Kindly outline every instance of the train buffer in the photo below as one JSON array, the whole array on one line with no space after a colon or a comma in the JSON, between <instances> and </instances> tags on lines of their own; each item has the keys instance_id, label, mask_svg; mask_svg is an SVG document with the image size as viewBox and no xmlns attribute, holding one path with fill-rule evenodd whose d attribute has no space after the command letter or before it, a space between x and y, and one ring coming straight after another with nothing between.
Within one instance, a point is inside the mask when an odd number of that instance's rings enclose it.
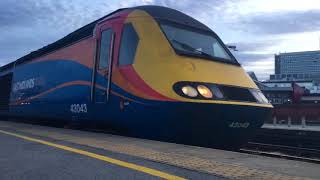
<instances>
[{"instance_id":1,"label":"train buffer","mask_svg":"<svg viewBox=\"0 0 320 180\"><path fill-rule=\"evenodd\" d=\"M129 179L149 179L152 177L168 179L266 179L292 180L290 179L320 179L320 164L289 160L255 155L214 149L198 147L120 136L97 132L84 131L51 127L6 121L0 121L0 161L2 162L0 166L0 178L5 179L9 177L17 177L17 179L25 179L38 177L38 179L50 177L50 172L55 172L59 164L57 161L67 164L60 178L68 179L72 175L78 175L74 172L66 172L72 170L72 166L78 167L82 165L86 170L77 169L78 173L86 172L84 179L102 179L103 172L113 172L108 174L108 178ZM31 167L21 165L28 162L22 159L33 159L34 163L30 166L37 166L38 170L36 171ZM22 173L17 169L10 171L15 166L20 167ZM6 150L9 156L3 157ZM97 160L99 162L91 162L91 159ZM56 173L53 179L59 178ZM103 170L110 166L111 170ZM15 148L8 149L12 144ZM18 145L23 141L25 145ZM31 147L28 146L31 144L36 144ZM98 172L101 176L94 174ZM42 162L46 160L51 162ZM93 171L99 169L99 172Z\"/></svg>"}]
</instances>

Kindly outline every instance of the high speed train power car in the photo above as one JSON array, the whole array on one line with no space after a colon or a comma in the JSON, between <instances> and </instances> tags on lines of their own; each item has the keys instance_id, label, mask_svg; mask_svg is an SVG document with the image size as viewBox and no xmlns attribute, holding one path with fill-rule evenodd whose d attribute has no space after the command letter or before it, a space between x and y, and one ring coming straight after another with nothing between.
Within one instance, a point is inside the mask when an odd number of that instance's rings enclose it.
<instances>
[{"instance_id":1,"label":"high speed train power car","mask_svg":"<svg viewBox=\"0 0 320 180\"><path fill-rule=\"evenodd\" d=\"M2 115L29 118L49 119L53 121L67 121L98 124L113 129L118 133L123 135L202 146L211 147L237 147L246 141L263 123L269 116L272 106L216 34L205 25L189 16L170 8L155 6L142 6L138 7L120 9L75 31L63 38L49 45L31 53L5 66L0 68L0 111Z\"/></svg>"}]
</instances>

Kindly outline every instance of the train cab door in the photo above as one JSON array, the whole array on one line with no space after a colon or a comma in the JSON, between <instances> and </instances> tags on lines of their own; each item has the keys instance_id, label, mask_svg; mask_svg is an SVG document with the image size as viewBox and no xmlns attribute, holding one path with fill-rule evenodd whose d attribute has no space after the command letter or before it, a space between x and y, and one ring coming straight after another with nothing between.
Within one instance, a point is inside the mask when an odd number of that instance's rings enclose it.
<instances>
[{"instance_id":1,"label":"train cab door","mask_svg":"<svg viewBox=\"0 0 320 180\"><path fill-rule=\"evenodd\" d=\"M109 99L111 89L112 75L112 67L114 59L114 49L116 37L116 32L115 30L116 22L109 21L102 24L99 24L96 28L97 46L95 68L95 73L94 77L95 79L94 94L93 98L96 103L107 103Z\"/></svg>"}]
</instances>

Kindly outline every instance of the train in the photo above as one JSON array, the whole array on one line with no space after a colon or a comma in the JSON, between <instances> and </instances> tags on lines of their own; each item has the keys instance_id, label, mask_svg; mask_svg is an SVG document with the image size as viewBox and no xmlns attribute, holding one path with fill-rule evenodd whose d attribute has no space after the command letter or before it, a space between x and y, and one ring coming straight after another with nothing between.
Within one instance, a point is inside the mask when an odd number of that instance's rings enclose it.
<instances>
[{"instance_id":1,"label":"train","mask_svg":"<svg viewBox=\"0 0 320 180\"><path fill-rule=\"evenodd\" d=\"M227 148L235 148L239 147L254 135L255 131L260 128L265 120L270 117L272 106L216 33L204 24L189 16L177 10L160 6L138 6L117 10L69 34L61 39L38 50L32 52L0 68L0 115L33 119L48 119L53 122L61 121L82 124L90 123L105 128L109 128L122 135L141 138L208 147Z\"/></svg>"}]
</instances>

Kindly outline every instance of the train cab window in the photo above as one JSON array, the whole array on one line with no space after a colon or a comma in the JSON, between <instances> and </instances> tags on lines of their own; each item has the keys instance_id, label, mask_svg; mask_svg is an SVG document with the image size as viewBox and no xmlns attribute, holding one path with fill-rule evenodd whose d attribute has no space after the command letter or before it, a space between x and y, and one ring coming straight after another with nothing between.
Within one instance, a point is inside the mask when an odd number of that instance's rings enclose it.
<instances>
[{"instance_id":1,"label":"train cab window","mask_svg":"<svg viewBox=\"0 0 320 180\"><path fill-rule=\"evenodd\" d=\"M136 51L139 42L139 38L134 28L130 22L129 24L125 24L123 30L122 34L120 50L119 59L119 66L123 66L133 64L134 62Z\"/></svg>"},{"instance_id":2,"label":"train cab window","mask_svg":"<svg viewBox=\"0 0 320 180\"><path fill-rule=\"evenodd\" d=\"M216 35L212 32L205 31L184 25L171 22L161 22L160 25L161 28L168 40L176 52L181 55L201 57L207 59L212 60L216 60L224 62L229 62L237 64L235 58L229 53L227 48L223 46L223 44Z\"/></svg>"},{"instance_id":3,"label":"train cab window","mask_svg":"<svg viewBox=\"0 0 320 180\"><path fill-rule=\"evenodd\" d=\"M220 43L216 40L214 41L213 39L213 45L212 43L213 49L212 47L213 52L212 53L215 57L219 57L225 59L231 59L231 58L227 53Z\"/></svg>"},{"instance_id":4,"label":"train cab window","mask_svg":"<svg viewBox=\"0 0 320 180\"><path fill-rule=\"evenodd\" d=\"M103 31L101 35L100 50L99 67L99 69L103 69L108 67L109 57L110 51L110 47L112 35L112 30L110 29L106 29L108 30Z\"/></svg>"}]
</instances>

